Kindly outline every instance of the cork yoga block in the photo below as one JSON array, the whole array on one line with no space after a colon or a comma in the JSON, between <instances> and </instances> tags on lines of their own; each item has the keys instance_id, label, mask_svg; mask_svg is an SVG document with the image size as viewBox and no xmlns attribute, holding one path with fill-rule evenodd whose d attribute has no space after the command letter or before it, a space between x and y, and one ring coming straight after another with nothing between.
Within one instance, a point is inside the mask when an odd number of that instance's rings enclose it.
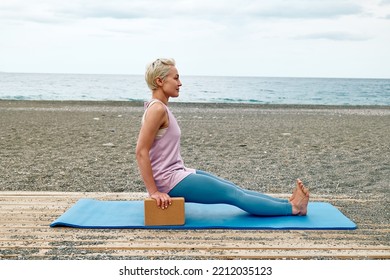
<instances>
[{"instance_id":1,"label":"cork yoga block","mask_svg":"<svg viewBox=\"0 0 390 280\"><path fill-rule=\"evenodd\" d=\"M146 226L152 226L175 225L185 225L185 201L183 197L176 197L172 199L172 204L166 209L162 209L158 207L155 200L151 198L146 198L144 201L144 215L145 219L144 221Z\"/></svg>"}]
</instances>

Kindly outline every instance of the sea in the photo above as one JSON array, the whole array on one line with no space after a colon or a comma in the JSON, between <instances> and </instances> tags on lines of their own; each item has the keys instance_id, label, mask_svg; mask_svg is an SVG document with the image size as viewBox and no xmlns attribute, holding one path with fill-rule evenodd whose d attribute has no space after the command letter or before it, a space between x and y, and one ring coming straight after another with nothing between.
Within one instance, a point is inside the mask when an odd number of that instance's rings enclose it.
<instances>
[{"instance_id":1,"label":"sea","mask_svg":"<svg viewBox=\"0 0 390 280\"><path fill-rule=\"evenodd\" d=\"M390 105L390 79L333 78L304 78L282 77L237 77L215 76L181 76L182 85L179 98L169 100L173 102L208 103L241 103L264 104L296 104L319 105ZM0 72L0 99L7 100L58 100L103 101L144 101L150 99L151 94L145 82L143 75L116 75L94 74L60 74L26 73L8 73Z\"/></svg>"}]
</instances>

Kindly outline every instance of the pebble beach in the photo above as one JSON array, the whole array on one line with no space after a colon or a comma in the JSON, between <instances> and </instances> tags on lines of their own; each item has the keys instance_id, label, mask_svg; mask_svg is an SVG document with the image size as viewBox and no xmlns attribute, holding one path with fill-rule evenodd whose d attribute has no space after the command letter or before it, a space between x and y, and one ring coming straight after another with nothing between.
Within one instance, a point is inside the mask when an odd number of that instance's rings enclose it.
<instances>
[{"instance_id":1,"label":"pebble beach","mask_svg":"<svg viewBox=\"0 0 390 280\"><path fill-rule=\"evenodd\" d=\"M353 199L376 198L363 204L349 204L342 212L358 224L363 221L386 225L389 221L390 163L390 106L322 106L219 104L186 103L172 102L169 107L177 118L182 131L182 145L181 150L186 166L211 172L232 181L245 188L271 194L288 194L294 186L296 178L300 178L316 197L344 194ZM143 109L142 102L36 101L15 101L1 100L0 105L0 191L38 191L89 192L146 192L138 171L134 153ZM390 238L379 242L390 245Z\"/></svg>"}]
</instances>

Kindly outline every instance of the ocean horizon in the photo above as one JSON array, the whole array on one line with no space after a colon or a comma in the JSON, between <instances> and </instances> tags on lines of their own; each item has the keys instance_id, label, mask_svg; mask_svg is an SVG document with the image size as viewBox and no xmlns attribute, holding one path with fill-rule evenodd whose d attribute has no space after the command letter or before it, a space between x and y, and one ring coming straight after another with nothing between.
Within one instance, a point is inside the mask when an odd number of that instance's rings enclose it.
<instances>
[{"instance_id":1,"label":"ocean horizon","mask_svg":"<svg viewBox=\"0 0 390 280\"><path fill-rule=\"evenodd\" d=\"M269 104L334 105L390 105L390 79L372 78L312 78L290 77L256 77L222 76L181 76L182 85L179 97L170 100L174 102L203 103L236 103ZM73 101L144 101L150 99L151 94L142 75L94 74L56 74L34 73L16 73L0 72L0 100L52 100Z\"/></svg>"}]
</instances>

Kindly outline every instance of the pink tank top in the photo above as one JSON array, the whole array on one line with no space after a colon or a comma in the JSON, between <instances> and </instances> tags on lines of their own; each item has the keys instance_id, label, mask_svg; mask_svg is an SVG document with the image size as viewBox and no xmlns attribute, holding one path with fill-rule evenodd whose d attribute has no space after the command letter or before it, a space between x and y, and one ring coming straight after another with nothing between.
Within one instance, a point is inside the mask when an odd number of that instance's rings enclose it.
<instances>
[{"instance_id":1,"label":"pink tank top","mask_svg":"<svg viewBox=\"0 0 390 280\"><path fill-rule=\"evenodd\" d=\"M180 154L180 143L181 131L175 117L166 105L159 101L154 99L147 103L145 114L149 106L157 101L164 105L168 114L169 124L164 133L155 139L149 153L154 179L157 187L160 192L167 193L171 190L182 180L189 175L196 172L194 169L186 168Z\"/></svg>"}]
</instances>

